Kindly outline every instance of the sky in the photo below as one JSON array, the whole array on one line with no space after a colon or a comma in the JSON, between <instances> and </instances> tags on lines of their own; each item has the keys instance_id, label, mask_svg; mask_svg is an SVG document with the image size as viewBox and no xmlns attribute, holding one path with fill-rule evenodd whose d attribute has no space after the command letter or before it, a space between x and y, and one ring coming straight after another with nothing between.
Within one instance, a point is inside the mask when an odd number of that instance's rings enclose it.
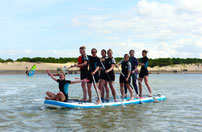
<instances>
[{"instance_id":1,"label":"sky","mask_svg":"<svg viewBox=\"0 0 202 132\"><path fill-rule=\"evenodd\" d=\"M87 49L87 53L90 54L90 50L95 47L98 51L98 56L100 56L100 50L112 48L114 57L121 57L131 49L135 49L135 56L139 58L143 49L148 50L148 58L155 58L177 57L184 58L202 58L202 0L0 0L0 58L6 59L8 58L15 59L25 57L79 57L79 47L84 45Z\"/></svg>"}]
</instances>

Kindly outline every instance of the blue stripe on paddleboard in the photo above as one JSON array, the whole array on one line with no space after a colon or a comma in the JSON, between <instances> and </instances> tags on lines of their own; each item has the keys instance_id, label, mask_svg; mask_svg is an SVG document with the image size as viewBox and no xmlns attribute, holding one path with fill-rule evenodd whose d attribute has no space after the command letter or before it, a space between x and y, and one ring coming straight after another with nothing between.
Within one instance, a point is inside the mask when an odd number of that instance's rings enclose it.
<instances>
[{"instance_id":1,"label":"blue stripe on paddleboard","mask_svg":"<svg viewBox=\"0 0 202 132\"><path fill-rule=\"evenodd\" d=\"M52 107L57 107L72 108L100 108L102 107L101 104L98 104L86 102L79 102L75 101L63 102L51 100L45 100L44 104ZM146 97L148 98L142 98L140 102L139 98L138 100L137 98L132 101L123 101L124 106L125 105L132 104L141 104L141 101L144 103L154 102L153 98L150 98ZM120 102L109 102L107 103L103 103L103 106L119 106L123 104ZM162 101L166 99L166 97L164 96L162 96L157 98L159 99L157 100Z\"/></svg>"}]
</instances>

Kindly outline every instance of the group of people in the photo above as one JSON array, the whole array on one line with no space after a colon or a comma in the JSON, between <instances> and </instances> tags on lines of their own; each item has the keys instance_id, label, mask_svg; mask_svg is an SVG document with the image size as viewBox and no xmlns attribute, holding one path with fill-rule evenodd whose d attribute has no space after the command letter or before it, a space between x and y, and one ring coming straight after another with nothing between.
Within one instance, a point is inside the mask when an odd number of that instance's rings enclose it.
<instances>
[{"instance_id":1,"label":"group of people","mask_svg":"<svg viewBox=\"0 0 202 132\"><path fill-rule=\"evenodd\" d=\"M83 92L83 97L80 101L88 102L92 102L92 92L91 88L93 83L93 85L98 96L97 103L99 103L103 100L109 100L109 89L110 87L114 100L114 101L118 101L117 98L117 92L114 86L115 76L114 68L121 66L119 82L120 82L121 99L127 97L127 90L129 90L131 96L130 100L134 100L133 88L137 96L142 97L142 87L141 83L144 79L146 85L149 91L149 96L152 96L152 91L150 86L148 82L148 72L147 68L148 64L147 51L145 50L142 51L142 57L139 62L134 55L134 50L130 50L129 53L124 55L124 59L117 64L113 57L113 53L111 49L107 50L101 50L101 57L97 57L97 49L93 48L91 51L91 56L86 54L86 48L83 46L79 48L80 54L78 59L78 63L71 66L72 67L80 67L80 81L73 81L65 80L65 75L62 71L59 75L60 79L56 79L53 74L48 71L48 75L50 75L53 79L59 83L60 92L56 95L48 91L46 94L49 96L44 99L48 99L60 101L68 101L68 94L64 88L66 84L80 83L81 81L81 85ZM141 68L139 75L139 79L137 76L138 72L137 68L140 64ZM139 93L138 91L138 87L136 83L137 78L139 81ZM130 85L131 79L133 86ZM87 100L87 93L89 98ZM106 92L106 99L105 97Z\"/></svg>"}]
</instances>

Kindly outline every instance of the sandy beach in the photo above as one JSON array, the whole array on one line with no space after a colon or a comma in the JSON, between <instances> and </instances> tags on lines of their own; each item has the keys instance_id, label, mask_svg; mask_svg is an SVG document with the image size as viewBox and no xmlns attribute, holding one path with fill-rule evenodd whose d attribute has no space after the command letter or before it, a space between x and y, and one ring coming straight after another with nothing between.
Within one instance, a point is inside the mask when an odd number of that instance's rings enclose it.
<instances>
[{"instance_id":1,"label":"sandy beach","mask_svg":"<svg viewBox=\"0 0 202 132\"><path fill-rule=\"evenodd\" d=\"M38 74L44 74L46 70L55 71L57 71L58 68L62 69L65 65L67 68L74 64L75 63L66 63L62 64L54 63L38 63L20 62L10 62L8 63L0 63L0 73L1 75L8 74L23 74L25 73L25 69L26 67L31 68L35 63L36 67L36 70ZM154 73L160 74L161 73L197 73L201 74L202 72L202 65L200 64L185 64L187 65L179 64L181 65L177 65L169 66L148 68L149 72ZM71 74L72 73L77 73L79 72L79 68L74 67L69 70ZM115 71L118 72L118 69L116 68L115 67ZM140 67L137 68L140 70Z\"/></svg>"}]
</instances>

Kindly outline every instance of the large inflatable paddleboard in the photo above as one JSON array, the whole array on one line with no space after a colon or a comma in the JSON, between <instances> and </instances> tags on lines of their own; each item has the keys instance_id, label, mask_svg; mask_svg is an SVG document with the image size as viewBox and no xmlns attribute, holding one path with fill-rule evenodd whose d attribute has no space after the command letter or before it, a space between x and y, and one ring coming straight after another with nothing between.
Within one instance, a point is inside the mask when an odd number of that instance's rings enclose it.
<instances>
[{"instance_id":1,"label":"large inflatable paddleboard","mask_svg":"<svg viewBox=\"0 0 202 132\"><path fill-rule=\"evenodd\" d=\"M140 98L136 98L133 100L129 100L129 98L123 99L123 101L119 100L118 102L114 102L113 98L112 100L111 98L110 101L104 101L101 106L101 104L97 104L96 102L83 102L76 100L71 100L67 102L63 102L51 100L45 100L44 105L45 103L45 106L52 108L98 108L110 106L112 107L115 106L119 106L124 104L125 105L133 104L137 104L153 102L156 100L157 101L162 101L166 99L166 97L162 95L158 94L159 95L154 96L154 98L152 97L144 96Z\"/></svg>"}]
</instances>

